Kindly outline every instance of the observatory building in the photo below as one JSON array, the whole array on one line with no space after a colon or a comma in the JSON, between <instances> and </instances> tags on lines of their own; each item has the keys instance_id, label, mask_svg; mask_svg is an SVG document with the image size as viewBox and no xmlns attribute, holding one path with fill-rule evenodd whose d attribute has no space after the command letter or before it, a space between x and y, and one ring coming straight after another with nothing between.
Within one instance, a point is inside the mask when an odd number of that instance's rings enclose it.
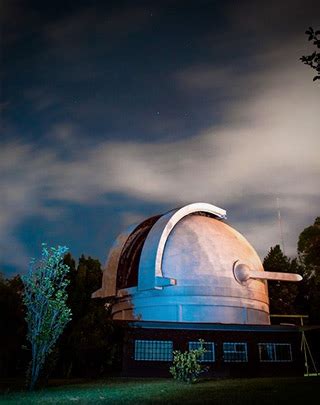
<instances>
[{"instance_id":1,"label":"observatory building","mask_svg":"<svg viewBox=\"0 0 320 405\"><path fill-rule=\"evenodd\" d=\"M223 376L252 375L290 375L303 373L303 365L299 348L300 338L298 329L292 325L270 325L267 279L293 282L301 280L301 276L288 273L265 272L258 256L254 249L244 237L227 223L225 210L207 203L194 203L150 218L122 233L111 248L103 274L102 287L93 294L93 298L109 298L112 303L112 318L122 324L125 332L123 351L123 371L125 375L145 376L169 375L169 366L173 357L173 350L186 350L198 347L199 339L203 339L206 351L201 360L208 366L208 374Z\"/></svg>"}]
</instances>

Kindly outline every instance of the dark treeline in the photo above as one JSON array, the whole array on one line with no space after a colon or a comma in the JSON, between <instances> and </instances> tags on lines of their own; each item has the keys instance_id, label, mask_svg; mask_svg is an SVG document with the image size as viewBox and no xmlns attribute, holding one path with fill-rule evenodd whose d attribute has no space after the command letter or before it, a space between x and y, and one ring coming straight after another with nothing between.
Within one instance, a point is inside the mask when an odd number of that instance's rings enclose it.
<instances>
[{"instance_id":1,"label":"dark treeline","mask_svg":"<svg viewBox=\"0 0 320 405\"><path fill-rule=\"evenodd\" d=\"M292 259L284 255L278 244L269 250L268 254L264 260L263 264L265 271L273 271L299 273L303 276L303 281L296 283L269 281L268 283L270 306L270 313L278 315L308 315L308 319L303 318L304 327L305 333L312 356L318 371L320 371L320 267L320 217L317 217L313 225L304 229L300 234L297 246L297 257ZM271 318L273 323L294 323L300 326L301 318Z\"/></svg>"},{"instance_id":2,"label":"dark treeline","mask_svg":"<svg viewBox=\"0 0 320 405\"><path fill-rule=\"evenodd\" d=\"M313 225L304 229L300 234L297 246L297 257L292 259L286 256L278 245L270 249L263 262L263 266L266 271L285 272L297 273L303 276L303 281L296 283L269 281L268 283L271 314L304 314L309 316L309 323L320 324L320 217L317 217Z\"/></svg>"},{"instance_id":3,"label":"dark treeline","mask_svg":"<svg viewBox=\"0 0 320 405\"><path fill-rule=\"evenodd\" d=\"M96 377L117 372L120 368L121 359L120 357L121 331L112 321L109 313L105 306L104 300L98 299L91 299L91 293L101 287L102 270L100 262L90 257L81 256L77 265L71 255L67 254L64 262L70 266L68 293L68 305L72 312L72 319L66 327L55 348L48 358L42 378L50 376L63 378L76 377ZM5 377L16 377L25 375L31 355L26 336L27 328L25 320L25 310L22 303L23 284L19 275L11 279L0 278L0 328L1 332L0 343L0 376Z\"/></svg>"},{"instance_id":4,"label":"dark treeline","mask_svg":"<svg viewBox=\"0 0 320 405\"><path fill-rule=\"evenodd\" d=\"M81 256L77 265L71 255L67 254L64 262L70 266L70 283L68 287L68 305L72 311L72 319L63 332L55 348L48 358L43 375L43 379L49 376L62 378L77 377L98 377L103 375L118 373L121 369L121 329L112 321L104 300L100 299L91 299L91 294L101 286L102 272L100 262L90 257ZM302 231L298 241L297 257L292 259L284 255L278 244L271 248L263 263L266 271L294 272L303 275L303 281L299 283L277 282L269 282L270 312L274 314L302 314L309 315L309 324L320 324L320 218L318 217L313 224ZM27 327L24 319L25 311L22 302L23 285L19 275L11 279L6 279L0 275L0 377L24 377L31 355L26 338ZM312 346L320 365L319 330L309 337L316 342Z\"/></svg>"}]
</instances>

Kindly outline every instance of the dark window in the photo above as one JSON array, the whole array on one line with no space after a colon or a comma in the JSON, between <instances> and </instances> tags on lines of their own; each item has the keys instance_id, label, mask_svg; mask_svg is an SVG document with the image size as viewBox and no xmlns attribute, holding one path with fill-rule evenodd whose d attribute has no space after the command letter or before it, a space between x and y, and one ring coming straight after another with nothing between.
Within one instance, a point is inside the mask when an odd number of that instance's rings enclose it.
<instances>
[{"instance_id":1,"label":"dark window","mask_svg":"<svg viewBox=\"0 0 320 405\"><path fill-rule=\"evenodd\" d=\"M214 342L203 342L203 346L206 351L199 360L201 362L214 362L215 360L215 353ZM200 342L189 342L189 350L194 350L200 348L201 345Z\"/></svg>"},{"instance_id":2,"label":"dark window","mask_svg":"<svg viewBox=\"0 0 320 405\"><path fill-rule=\"evenodd\" d=\"M227 362L246 362L248 361L247 352L247 345L246 343L230 342L226 342L224 343L223 344L223 349L224 361Z\"/></svg>"},{"instance_id":3,"label":"dark window","mask_svg":"<svg viewBox=\"0 0 320 405\"><path fill-rule=\"evenodd\" d=\"M173 341L147 340L135 340L135 348L134 359L144 361L172 361L173 356L172 351L173 353Z\"/></svg>"},{"instance_id":4,"label":"dark window","mask_svg":"<svg viewBox=\"0 0 320 405\"><path fill-rule=\"evenodd\" d=\"M291 362L292 358L291 345L287 343L258 343L259 351L259 357L261 362Z\"/></svg>"}]
</instances>

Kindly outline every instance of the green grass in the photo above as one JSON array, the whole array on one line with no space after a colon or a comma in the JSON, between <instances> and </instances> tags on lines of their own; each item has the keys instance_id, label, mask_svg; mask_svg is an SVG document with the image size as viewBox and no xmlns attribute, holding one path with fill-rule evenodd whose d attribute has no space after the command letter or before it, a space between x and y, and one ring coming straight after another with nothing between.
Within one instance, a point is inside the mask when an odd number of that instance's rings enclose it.
<instances>
[{"instance_id":1,"label":"green grass","mask_svg":"<svg viewBox=\"0 0 320 405\"><path fill-rule=\"evenodd\" d=\"M114 378L92 382L86 382L56 386L30 393L21 391L0 395L0 404L92 404L179 404L206 404L210 403L227 405L252 404L263 405L268 404L298 404L305 405L309 403L317 403L320 389L320 377L302 378L273 378L204 380L192 385L179 383L171 379L136 379Z\"/></svg>"}]
</instances>

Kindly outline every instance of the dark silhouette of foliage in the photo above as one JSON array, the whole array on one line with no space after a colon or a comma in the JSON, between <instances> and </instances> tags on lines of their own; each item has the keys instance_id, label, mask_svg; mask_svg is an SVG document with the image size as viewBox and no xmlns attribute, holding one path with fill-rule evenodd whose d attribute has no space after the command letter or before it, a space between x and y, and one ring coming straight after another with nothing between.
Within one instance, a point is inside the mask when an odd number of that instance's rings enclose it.
<instances>
[{"instance_id":1,"label":"dark silhouette of foliage","mask_svg":"<svg viewBox=\"0 0 320 405\"><path fill-rule=\"evenodd\" d=\"M120 359L119 335L121 332L115 325L111 318L111 314L105 309L105 300L99 299L92 299L91 294L101 287L102 274L101 265L99 261L90 257L80 256L77 267L70 254L65 256L65 261L70 267L70 283L68 287L68 305L71 309L74 317L67 327L58 345L59 354L57 363L55 367L55 374L67 377L95 377L116 370L119 365Z\"/></svg>"},{"instance_id":2,"label":"dark silhouette of foliage","mask_svg":"<svg viewBox=\"0 0 320 405\"><path fill-rule=\"evenodd\" d=\"M317 75L313 78L313 81L320 79L320 52L314 51L311 55L302 56L300 59L303 63L309 66L313 69L317 71ZM320 30L314 31L313 27L309 27L309 29L305 32L308 36L308 41L313 41L313 43L319 50L320 46Z\"/></svg>"},{"instance_id":3,"label":"dark silhouette of foliage","mask_svg":"<svg viewBox=\"0 0 320 405\"><path fill-rule=\"evenodd\" d=\"M268 281L270 306L270 314L293 314L298 313L302 304L298 305L299 285L295 283L276 281ZM265 271L283 272L302 273L302 269L297 260L295 259L291 259L284 255L279 245L276 245L270 249L264 260L263 264Z\"/></svg>"},{"instance_id":4,"label":"dark silhouette of foliage","mask_svg":"<svg viewBox=\"0 0 320 405\"><path fill-rule=\"evenodd\" d=\"M304 280L298 283L292 283L272 281L268 281L269 290L270 312L274 314L291 314L300 313L310 315L309 323L318 323L320 320L320 217L316 217L314 224L304 229L300 234L298 242L298 259L291 259L285 256L281 250L279 244L271 248L263 263L265 271L293 272L301 274Z\"/></svg>"},{"instance_id":5,"label":"dark silhouette of foliage","mask_svg":"<svg viewBox=\"0 0 320 405\"><path fill-rule=\"evenodd\" d=\"M320 217L317 217L314 222L314 224L304 229L301 233L299 237L298 244L298 253L300 259L307 268L309 272L320 272Z\"/></svg>"},{"instance_id":6,"label":"dark silhouette of foliage","mask_svg":"<svg viewBox=\"0 0 320 405\"><path fill-rule=\"evenodd\" d=\"M25 315L21 297L22 297L23 285L20 276L16 276L11 279L6 279L0 274L0 354L0 377L13 377L24 372L28 361L27 356L28 353L23 348L24 343L25 345L26 324L24 319Z\"/></svg>"},{"instance_id":7,"label":"dark silhouette of foliage","mask_svg":"<svg viewBox=\"0 0 320 405\"><path fill-rule=\"evenodd\" d=\"M305 297L307 301L308 310L311 320L319 322L320 320L320 217L316 217L314 224L304 229L299 236L298 247L298 254L299 260L303 268L304 281L303 281L305 292Z\"/></svg>"}]
</instances>

